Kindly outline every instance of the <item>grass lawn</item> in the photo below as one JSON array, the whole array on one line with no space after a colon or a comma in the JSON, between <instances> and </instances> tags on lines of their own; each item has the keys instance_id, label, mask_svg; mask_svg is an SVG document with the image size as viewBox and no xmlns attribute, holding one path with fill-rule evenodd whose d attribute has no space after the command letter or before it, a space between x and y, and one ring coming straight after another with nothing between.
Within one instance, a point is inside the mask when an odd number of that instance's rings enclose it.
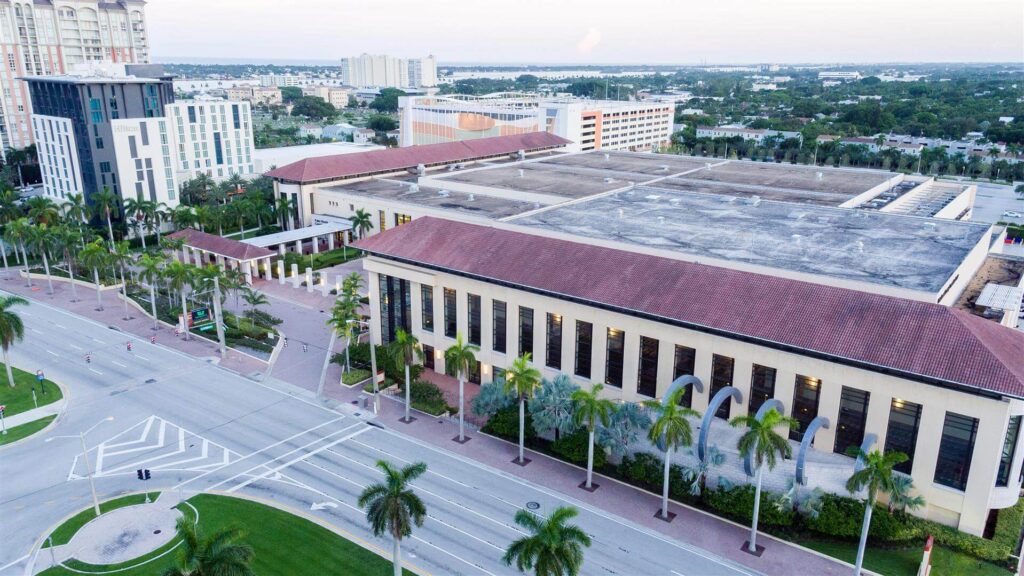
<instances>
[{"instance_id":1,"label":"grass lawn","mask_svg":"<svg viewBox=\"0 0 1024 576\"><path fill-rule=\"evenodd\" d=\"M51 423L56 418L56 414L40 419L7 429L7 434L0 436L0 445L11 443L29 436L43 429Z\"/></svg>"},{"instance_id":2,"label":"grass lawn","mask_svg":"<svg viewBox=\"0 0 1024 576\"><path fill-rule=\"evenodd\" d=\"M39 406L43 406L57 401L63 397L60 388L50 380L44 380L43 389L47 394L43 394L39 391L35 374L13 367L12 371L15 382L15 387L10 387L7 383L5 368L0 364L0 404L5 406L4 416L7 417L33 409L32 390L35 386Z\"/></svg>"},{"instance_id":3,"label":"grass lawn","mask_svg":"<svg viewBox=\"0 0 1024 576\"><path fill-rule=\"evenodd\" d=\"M243 541L254 549L253 571L261 576L288 576L322 574L342 574L356 576L390 576L392 572L391 562L313 522L277 509L250 501L219 495L201 494L188 500L199 512L201 530L207 535L226 528L240 527L244 532ZM150 576L161 573L175 562L176 552L139 568L116 572L119 576ZM62 568L52 568L42 573L47 576L78 574ZM81 564L73 564L78 570L87 567ZM405 574L412 576L412 572L405 570Z\"/></svg>"},{"instance_id":4,"label":"grass lawn","mask_svg":"<svg viewBox=\"0 0 1024 576\"><path fill-rule=\"evenodd\" d=\"M53 546L66 544L79 529L95 517L92 506L72 517L55 529L51 535ZM145 503L145 494L134 494L99 503L102 514L123 507ZM154 500L159 496L160 492L150 492L150 499ZM45 542L43 546L47 546L49 542Z\"/></svg>"},{"instance_id":5,"label":"grass lawn","mask_svg":"<svg viewBox=\"0 0 1024 576\"><path fill-rule=\"evenodd\" d=\"M998 566L939 546L934 546L931 561L933 576L957 576L961 575L982 576L1007 576L1009 571ZM901 549L903 550L874 548L869 545L865 555L864 568L886 576L916 576L922 556L922 548ZM800 540L799 544L822 553L851 563L855 563L857 545L852 543L812 540Z\"/></svg>"}]
</instances>

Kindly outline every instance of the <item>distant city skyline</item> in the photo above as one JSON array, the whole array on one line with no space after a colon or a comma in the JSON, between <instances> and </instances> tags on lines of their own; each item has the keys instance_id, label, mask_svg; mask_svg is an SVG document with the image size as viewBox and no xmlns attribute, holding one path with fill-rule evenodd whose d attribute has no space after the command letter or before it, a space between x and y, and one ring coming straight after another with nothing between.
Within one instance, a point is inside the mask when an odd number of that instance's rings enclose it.
<instances>
[{"instance_id":1,"label":"distant city skyline","mask_svg":"<svg viewBox=\"0 0 1024 576\"><path fill-rule=\"evenodd\" d=\"M948 0L904 0L896 4L885 0L728 0L696 4L657 0L644 4L644 12L622 13L623 4L576 0L520 0L514 10L483 10L481 3L464 0L436 0L428 4L412 0L377 0L368 3L349 0L296 0L288 6L276 0L152 0L146 5L153 55L156 61L264 62L273 61L328 63L362 52L383 53L401 57L434 54L442 64L523 64L546 65L634 64L862 63L947 62L1024 62L1024 4L1018 0L976 0L970 3Z\"/></svg>"}]
</instances>

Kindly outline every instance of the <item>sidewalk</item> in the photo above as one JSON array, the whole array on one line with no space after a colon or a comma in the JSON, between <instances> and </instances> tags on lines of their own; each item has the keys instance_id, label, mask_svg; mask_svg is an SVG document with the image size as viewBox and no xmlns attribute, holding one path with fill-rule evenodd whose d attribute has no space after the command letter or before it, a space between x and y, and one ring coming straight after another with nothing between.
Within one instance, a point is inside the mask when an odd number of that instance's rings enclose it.
<instances>
[{"instance_id":1,"label":"sidewalk","mask_svg":"<svg viewBox=\"0 0 1024 576\"><path fill-rule=\"evenodd\" d=\"M66 403L66 398L61 398L60 400L34 409L19 413L9 417L4 417L4 423L7 428L11 428L23 424L31 422L51 416L60 414L63 410Z\"/></svg>"}]
</instances>

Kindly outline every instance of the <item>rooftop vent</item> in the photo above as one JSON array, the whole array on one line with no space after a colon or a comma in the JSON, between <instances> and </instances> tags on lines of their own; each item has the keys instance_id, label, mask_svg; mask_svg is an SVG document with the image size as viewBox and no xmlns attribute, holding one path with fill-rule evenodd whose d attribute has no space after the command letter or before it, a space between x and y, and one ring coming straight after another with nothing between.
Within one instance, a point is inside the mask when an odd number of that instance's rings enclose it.
<instances>
[{"instance_id":1,"label":"rooftop vent","mask_svg":"<svg viewBox=\"0 0 1024 576\"><path fill-rule=\"evenodd\" d=\"M604 155L604 159L605 161L609 161L610 159L610 154L606 153Z\"/></svg>"},{"instance_id":2,"label":"rooftop vent","mask_svg":"<svg viewBox=\"0 0 1024 576\"><path fill-rule=\"evenodd\" d=\"M661 171L667 172L670 168L669 165L661 165L660 167Z\"/></svg>"},{"instance_id":3,"label":"rooftop vent","mask_svg":"<svg viewBox=\"0 0 1024 576\"><path fill-rule=\"evenodd\" d=\"M522 169L518 169L518 177L523 179L525 171Z\"/></svg>"},{"instance_id":4,"label":"rooftop vent","mask_svg":"<svg viewBox=\"0 0 1024 576\"><path fill-rule=\"evenodd\" d=\"M823 179L823 172L820 172L820 171L816 173L816 180L818 181L822 181Z\"/></svg>"},{"instance_id":5,"label":"rooftop vent","mask_svg":"<svg viewBox=\"0 0 1024 576\"><path fill-rule=\"evenodd\" d=\"M467 198L467 201L475 201L475 194L470 193Z\"/></svg>"},{"instance_id":6,"label":"rooftop vent","mask_svg":"<svg viewBox=\"0 0 1024 576\"><path fill-rule=\"evenodd\" d=\"M438 195L442 197L449 197L450 195L449 191L443 189L438 191Z\"/></svg>"},{"instance_id":7,"label":"rooftop vent","mask_svg":"<svg viewBox=\"0 0 1024 576\"><path fill-rule=\"evenodd\" d=\"M425 174L426 170L425 165L423 164L418 164L416 168L416 172L419 176L423 176Z\"/></svg>"},{"instance_id":8,"label":"rooftop vent","mask_svg":"<svg viewBox=\"0 0 1024 576\"><path fill-rule=\"evenodd\" d=\"M605 183L611 183L615 181L610 177L606 177L603 179Z\"/></svg>"}]
</instances>

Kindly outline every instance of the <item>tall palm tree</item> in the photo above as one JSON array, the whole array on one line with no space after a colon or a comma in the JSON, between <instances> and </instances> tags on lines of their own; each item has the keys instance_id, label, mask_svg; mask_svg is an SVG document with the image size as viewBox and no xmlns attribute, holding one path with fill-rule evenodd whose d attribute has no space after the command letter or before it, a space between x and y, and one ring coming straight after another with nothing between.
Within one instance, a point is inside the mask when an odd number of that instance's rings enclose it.
<instances>
[{"instance_id":1,"label":"tall palm tree","mask_svg":"<svg viewBox=\"0 0 1024 576\"><path fill-rule=\"evenodd\" d=\"M30 198L26 201L27 211L27 216L33 223L38 224L54 225L60 218L60 211L57 205L49 198L45 196L35 196Z\"/></svg>"},{"instance_id":2,"label":"tall palm tree","mask_svg":"<svg viewBox=\"0 0 1024 576\"><path fill-rule=\"evenodd\" d=\"M22 340L24 336L24 325L20 316L11 309L15 306L28 305L27 299L16 296L0 296L0 345L2 349L7 378L9 386L13 388L15 384L8 355L9 349L14 343Z\"/></svg>"},{"instance_id":3,"label":"tall palm tree","mask_svg":"<svg viewBox=\"0 0 1024 576\"><path fill-rule=\"evenodd\" d=\"M86 202L83 194L69 194L65 200L64 209L65 218L76 223L76 227L80 230L83 224L88 222L91 212L90 208Z\"/></svg>"},{"instance_id":4,"label":"tall palm tree","mask_svg":"<svg viewBox=\"0 0 1024 576\"><path fill-rule=\"evenodd\" d=\"M173 225L176 230L179 230L191 226L196 223L196 215L192 207L185 205L180 205L171 210L170 217Z\"/></svg>"},{"instance_id":5,"label":"tall palm tree","mask_svg":"<svg viewBox=\"0 0 1024 576\"><path fill-rule=\"evenodd\" d=\"M879 492L891 494L897 491L896 478L893 467L908 460L908 456L901 452L882 452L875 449L869 453L855 446L851 446L849 452L863 461L863 468L851 475L846 484L847 490L852 494L866 489L867 496L861 534L856 559L854 575L859 576L862 570L863 560L873 509Z\"/></svg>"},{"instance_id":6,"label":"tall palm tree","mask_svg":"<svg viewBox=\"0 0 1024 576\"><path fill-rule=\"evenodd\" d=\"M761 490L764 468L774 469L780 456L786 458L791 456L792 449L787 439L776 432L776 427L785 426L790 429L797 429L798 423L794 418L785 416L773 408L766 412L760 420L750 415L736 416L729 423L735 427L746 427L747 431L741 436L737 444L740 453L744 458L752 457L757 471L752 524L748 546L748 552L756 553L756 540Z\"/></svg>"},{"instance_id":7,"label":"tall palm tree","mask_svg":"<svg viewBox=\"0 0 1024 576\"><path fill-rule=\"evenodd\" d=\"M0 223L8 223L20 217L22 213L18 205L20 197L18 193L10 189L0 190Z\"/></svg>"},{"instance_id":8,"label":"tall palm tree","mask_svg":"<svg viewBox=\"0 0 1024 576\"><path fill-rule=\"evenodd\" d=\"M141 278L149 285L151 308L151 312L153 319L153 329L157 330L159 326L159 321L156 306L156 285L161 279L163 274L164 256L159 253L155 254L143 254L139 261L141 269L140 274Z\"/></svg>"},{"instance_id":9,"label":"tall palm tree","mask_svg":"<svg viewBox=\"0 0 1024 576\"><path fill-rule=\"evenodd\" d=\"M199 226L200 231L205 232L205 225L210 221L211 208L204 206L196 206L192 208L193 216L192 221Z\"/></svg>"},{"instance_id":10,"label":"tall palm tree","mask_svg":"<svg viewBox=\"0 0 1024 576\"><path fill-rule=\"evenodd\" d=\"M186 340L191 340L188 325L187 294L188 286L192 280L195 268L178 261L171 261L165 268L164 276L169 282L171 289L179 292L181 300L182 313L184 336Z\"/></svg>"},{"instance_id":11,"label":"tall palm tree","mask_svg":"<svg viewBox=\"0 0 1024 576\"><path fill-rule=\"evenodd\" d=\"M461 333L457 333L456 342L445 351L445 366L456 369L459 385L459 431L458 442L462 443L466 441L464 433L464 386L469 374L470 367L475 365L476 361L475 353L479 352L479 347L465 342Z\"/></svg>"},{"instance_id":12,"label":"tall palm tree","mask_svg":"<svg viewBox=\"0 0 1024 576\"><path fill-rule=\"evenodd\" d=\"M583 561L583 549L591 546L591 540L584 530L567 522L578 515L578 511L571 507L560 507L555 509L549 517L544 519L527 510L521 509L515 515L515 522L527 531L528 535L512 542L506 550L502 560L508 567L514 565L521 573L531 569L536 576L576 576L582 567Z\"/></svg>"},{"instance_id":13,"label":"tall palm tree","mask_svg":"<svg viewBox=\"0 0 1024 576\"><path fill-rule=\"evenodd\" d=\"M333 328L332 335L345 338L345 372L351 372L349 354L350 344L357 329L359 318L357 310L358 301L343 294L341 298L337 299L332 308L331 314L326 323ZM376 375L373 375L374 386L376 389ZM333 341L329 346L329 350L333 350Z\"/></svg>"},{"instance_id":14,"label":"tall palm tree","mask_svg":"<svg viewBox=\"0 0 1024 576\"><path fill-rule=\"evenodd\" d=\"M517 395L519 402L519 415L520 419L519 432L519 454L517 463L524 466L528 463L524 457L525 431L525 403L531 397L541 381L541 373L530 364L531 354L526 353L514 360L512 364L505 372L505 389L508 393Z\"/></svg>"},{"instance_id":15,"label":"tall palm tree","mask_svg":"<svg viewBox=\"0 0 1024 576\"><path fill-rule=\"evenodd\" d=\"M266 295L258 291L248 287L242 289L242 298L250 307L250 325L253 326L254 322L255 314L259 306L269 305L269 301Z\"/></svg>"},{"instance_id":16,"label":"tall palm tree","mask_svg":"<svg viewBox=\"0 0 1024 576\"><path fill-rule=\"evenodd\" d=\"M177 559L177 565L164 571L162 576L254 576L250 565L255 554L250 546L238 543L242 536L241 530L233 529L223 530L205 538L195 523L183 517L178 519L176 526L177 535L181 544Z\"/></svg>"},{"instance_id":17,"label":"tall palm tree","mask_svg":"<svg viewBox=\"0 0 1024 576\"><path fill-rule=\"evenodd\" d=\"M367 486L358 498L358 507L366 509L366 516L375 536L380 536L387 532L393 539L393 567L395 576L402 576L400 543L402 539L411 535L413 526L422 527L426 513L425 505L408 484L427 471L427 465L421 462L408 465L398 470L386 461L380 460L375 464L385 474L385 481Z\"/></svg>"},{"instance_id":18,"label":"tall palm tree","mask_svg":"<svg viewBox=\"0 0 1024 576\"><path fill-rule=\"evenodd\" d=\"M292 229L294 223L294 219L293 215L297 208L296 202L292 197L282 195L277 201L275 207L277 214L280 216L281 220L282 229L288 230Z\"/></svg>"},{"instance_id":19,"label":"tall palm tree","mask_svg":"<svg viewBox=\"0 0 1024 576\"><path fill-rule=\"evenodd\" d=\"M125 273L126 269L133 260L128 241L122 241L115 243L114 249L110 255L111 263L120 273L122 288L122 294L124 302L124 320L130 320L128 304L127 283Z\"/></svg>"},{"instance_id":20,"label":"tall palm tree","mask_svg":"<svg viewBox=\"0 0 1024 576\"><path fill-rule=\"evenodd\" d=\"M123 205L126 222L140 238L143 251L146 251L145 226L148 219L149 202L145 200L133 198L126 198Z\"/></svg>"},{"instance_id":21,"label":"tall palm tree","mask_svg":"<svg viewBox=\"0 0 1024 576\"><path fill-rule=\"evenodd\" d=\"M98 307L97 310L103 310L100 278L98 273L99 269L107 266L110 260L110 253L102 243L102 239L99 239L86 245L79 253L79 260L86 268L92 268L93 272L97 296Z\"/></svg>"},{"instance_id":22,"label":"tall palm tree","mask_svg":"<svg viewBox=\"0 0 1024 576\"><path fill-rule=\"evenodd\" d=\"M611 416L615 410L615 405L610 399L600 397L604 386L600 383L595 383L590 390L578 389L572 393L571 399L575 405L574 422L576 426L585 425L589 435L587 473L585 487L588 491L592 489L592 478L595 435L598 425L608 426Z\"/></svg>"},{"instance_id":23,"label":"tall palm tree","mask_svg":"<svg viewBox=\"0 0 1024 576\"><path fill-rule=\"evenodd\" d=\"M108 240L112 251L113 250L114 238L112 226L112 213L119 210L120 198L106 187L103 190L93 195L92 198L95 209L98 213L102 213L105 217L109 236Z\"/></svg>"},{"instance_id":24,"label":"tall palm tree","mask_svg":"<svg viewBox=\"0 0 1024 576\"><path fill-rule=\"evenodd\" d=\"M663 492L662 499L661 518L665 520L671 519L668 508L668 502L670 482L671 460L672 454L680 448L692 445L692 430L688 418L699 418L700 414L694 410L681 406L680 401L685 389L679 388L665 402L647 401L644 405L656 414L651 427L648 432L648 438L652 443L661 444L664 448Z\"/></svg>"},{"instance_id":25,"label":"tall palm tree","mask_svg":"<svg viewBox=\"0 0 1024 576\"><path fill-rule=\"evenodd\" d=\"M423 355L418 339L410 333L401 328L396 331L395 337L389 345L389 356L394 359L396 368L404 367L405 391L405 411L404 422L411 422L410 412L411 398L410 368L415 362L417 358L422 359Z\"/></svg>"},{"instance_id":26,"label":"tall palm tree","mask_svg":"<svg viewBox=\"0 0 1024 576\"><path fill-rule=\"evenodd\" d=\"M54 293L52 279L49 266L48 253L52 248L54 241L52 232L45 223L39 223L33 226L29 226L26 230L26 242L31 248L33 252L42 257L48 288L48 292L51 296Z\"/></svg>"},{"instance_id":27,"label":"tall palm tree","mask_svg":"<svg viewBox=\"0 0 1024 576\"><path fill-rule=\"evenodd\" d=\"M82 235L78 229L67 224L62 224L54 230L54 244L56 249L63 255L64 261L68 271L72 296L72 302L78 302L77 289L75 280L74 261L74 252L82 242Z\"/></svg>"},{"instance_id":28,"label":"tall palm tree","mask_svg":"<svg viewBox=\"0 0 1024 576\"><path fill-rule=\"evenodd\" d=\"M152 202L152 216L154 220L154 224L153 228L156 234L157 245L160 245L162 240L161 234L162 230L161 230L163 222L170 217L171 209L163 202Z\"/></svg>"},{"instance_id":29,"label":"tall palm tree","mask_svg":"<svg viewBox=\"0 0 1024 576\"><path fill-rule=\"evenodd\" d=\"M350 219L352 227L357 233L358 237L361 239L365 237L366 233L373 229L372 217L370 213L361 208L356 210L352 217Z\"/></svg>"},{"instance_id":30,"label":"tall palm tree","mask_svg":"<svg viewBox=\"0 0 1024 576\"><path fill-rule=\"evenodd\" d=\"M31 224L27 218L22 217L10 222L5 226L4 235L5 242L15 246L16 251L20 246L26 276L27 286L31 288L32 282L29 273L29 264L25 245L30 233Z\"/></svg>"}]
</instances>

